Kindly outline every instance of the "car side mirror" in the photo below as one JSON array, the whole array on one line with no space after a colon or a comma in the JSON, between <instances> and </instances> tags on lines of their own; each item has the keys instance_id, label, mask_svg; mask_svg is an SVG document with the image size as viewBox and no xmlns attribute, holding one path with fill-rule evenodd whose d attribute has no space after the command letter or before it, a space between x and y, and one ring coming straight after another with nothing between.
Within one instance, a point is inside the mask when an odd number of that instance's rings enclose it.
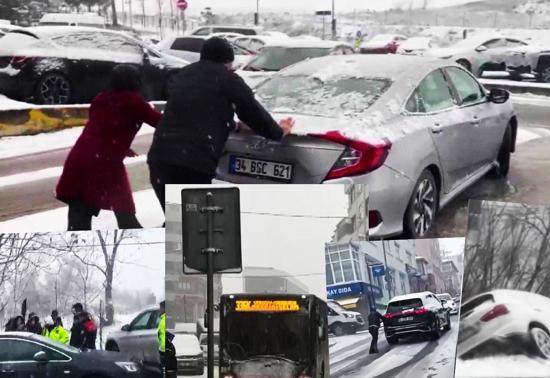
<instances>
[{"instance_id":1,"label":"car side mirror","mask_svg":"<svg viewBox=\"0 0 550 378\"><path fill-rule=\"evenodd\" d=\"M475 50L475 51L480 52L484 52L488 50L488 48L486 46L482 45L478 47Z\"/></svg>"},{"instance_id":2,"label":"car side mirror","mask_svg":"<svg viewBox=\"0 0 550 378\"><path fill-rule=\"evenodd\" d=\"M509 100L510 94L509 92L503 89L498 88L494 88L490 90L488 97L489 101L496 104L501 104L505 103Z\"/></svg>"},{"instance_id":3,"label":"car side mirror","mask_svg":"<svg viewBox=\"0 0 550 378\"><path fill-rule=\"evenodd\" d=\"M46 353L43 351L39 351L33 356L33 360L40 363L47 363L49 360Z\"/></svg>"},{"instance_id":4,"label":"car side mirror","mask_svg":"<svg viewBox=\"0 0 550 378\"><path fill-rule=\"evenodd\" d=\"M122 326L121 330L124 331L128 332L132 329L130 329L130 325L126 324L127 325Z\"/></svg>"}]
</instances>

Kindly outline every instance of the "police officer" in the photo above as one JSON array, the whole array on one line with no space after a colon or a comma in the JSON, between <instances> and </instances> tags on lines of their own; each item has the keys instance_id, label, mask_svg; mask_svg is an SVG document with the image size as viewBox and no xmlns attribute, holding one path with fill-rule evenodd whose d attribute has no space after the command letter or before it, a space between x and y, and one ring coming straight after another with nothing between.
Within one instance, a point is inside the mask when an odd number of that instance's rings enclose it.
<instances>
[{"instance_id":1,"label":"police officer","mask_svg":"<svg viewBox=\"0 0 550 378\"><path fill-rule=\"evenodd\" d=\"M375 353L379 353L377 342L378 342L378 338L379 330L380 326L383 321L383 316L377 311L375 307L372 307L368 316L369 332L371 334L372 338L370 349L369 353L371 354Z\"/></svg>"},{"instance_id":2,"label":"police officer","mask_svg":"<svg viewBox=\"0 0 550 378\"><path fill-rule=\"evenodd\" d=\"M47 316L45 320L46 327L45 325L43 332L43 336L47 337L54 341L67 345L70 337L68 331L63 328L62 322L60 316L54 321L51 316Z\"/></svg>"},{"instance_id":3,"label":"police officer","mask_svg":"<svg viewBox=\"0 0 550 378\"><path fill-rule=\"evenodd\" d=\"M165 362L166 340L166 333L165 310L165 301L162 301L159 306L160 314L160 320L158 325L157 338L158 336L159 349L160 359L162 366L165 366Z\"/></svg>"}]
</instances>

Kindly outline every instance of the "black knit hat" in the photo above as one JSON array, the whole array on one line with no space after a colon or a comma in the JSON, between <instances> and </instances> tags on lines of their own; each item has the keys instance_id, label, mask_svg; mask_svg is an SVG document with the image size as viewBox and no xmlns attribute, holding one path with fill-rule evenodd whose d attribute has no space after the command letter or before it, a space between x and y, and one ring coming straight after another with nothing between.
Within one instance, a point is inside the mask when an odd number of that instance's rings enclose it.
<instances>
[{"instance_id":1,"label":"black knit hat","mask_svg":"<svg viewBox=\"0 0 550 378\"><path fill-rule=\"evenodd\" d=\"M226 39L217 37L212 37L207 40L203 45L201 51L201 55L200 59L224 64L230 63L234 61L234 53L233 49L231 45Z\"/></svg>"},{"instance_id":2,"label":"black knit hat","mask_svg":"<svg viewBox=\"0 0 550 378\"><path fill-rule=\"evenodd\" d=\"M141 74L137 68L129 64L117 64L112 70L111 75L110 86L112 90L125 91L138 91L142 85L141 78Z\"/></svg>"}]
</instances>

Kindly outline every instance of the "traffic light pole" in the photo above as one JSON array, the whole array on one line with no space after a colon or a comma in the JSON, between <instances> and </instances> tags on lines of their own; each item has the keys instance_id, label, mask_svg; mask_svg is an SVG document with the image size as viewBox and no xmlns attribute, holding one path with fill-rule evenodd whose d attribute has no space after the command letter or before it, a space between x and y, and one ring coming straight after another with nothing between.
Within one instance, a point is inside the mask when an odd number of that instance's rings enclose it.
<instances>
[{"instance_id":1,"label":"traffic light pole","mask_svg":"<svg viewBox=\"0 0 550 378\"><path fill-rule=\"evenodd\" d=\"M207 219L207 228L206 232L207 236L207 247L201 251L207 255L207 378L214 378L214 295L214 255L223 251L220 250L213 247L214 231L215 233L213 218L215 213L219 213L223 211L224 208L213 206L213 193L209 191L206 195L206 200L207 206L200 209L200 211L206 213Z\"/></svg>"}]
</instances>

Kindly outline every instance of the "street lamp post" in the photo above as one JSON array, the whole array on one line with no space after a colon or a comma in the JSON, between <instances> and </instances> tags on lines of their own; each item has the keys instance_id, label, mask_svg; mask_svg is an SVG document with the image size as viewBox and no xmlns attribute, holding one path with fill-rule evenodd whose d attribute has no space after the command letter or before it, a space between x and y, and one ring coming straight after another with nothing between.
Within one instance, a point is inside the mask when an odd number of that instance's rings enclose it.
<instances>
[{"instance_id":1,"label":"street lamp post","mask_svg":"<svg viewBox=\"0 0 550 378\"><path fill-rule=\"evenodd\" d=\"M257 27L259 24L260 13L259 12L259 2L261 1L257 0L256 0L257 4L256 12L254 22Z\"/></svg>"},{"instance_id":2,"label":"street lamp post","mask_svg":"<svg viewBox=\"0 0 550 378\"><path fill-rule=\"evenodd\" d=\"M332 20L331 24L332 30L332 39L335 40L336 40L336 27L335 8L335 0L332 0L332 13L331 11L332 16Z\"/></svg>"}]
</instances>

